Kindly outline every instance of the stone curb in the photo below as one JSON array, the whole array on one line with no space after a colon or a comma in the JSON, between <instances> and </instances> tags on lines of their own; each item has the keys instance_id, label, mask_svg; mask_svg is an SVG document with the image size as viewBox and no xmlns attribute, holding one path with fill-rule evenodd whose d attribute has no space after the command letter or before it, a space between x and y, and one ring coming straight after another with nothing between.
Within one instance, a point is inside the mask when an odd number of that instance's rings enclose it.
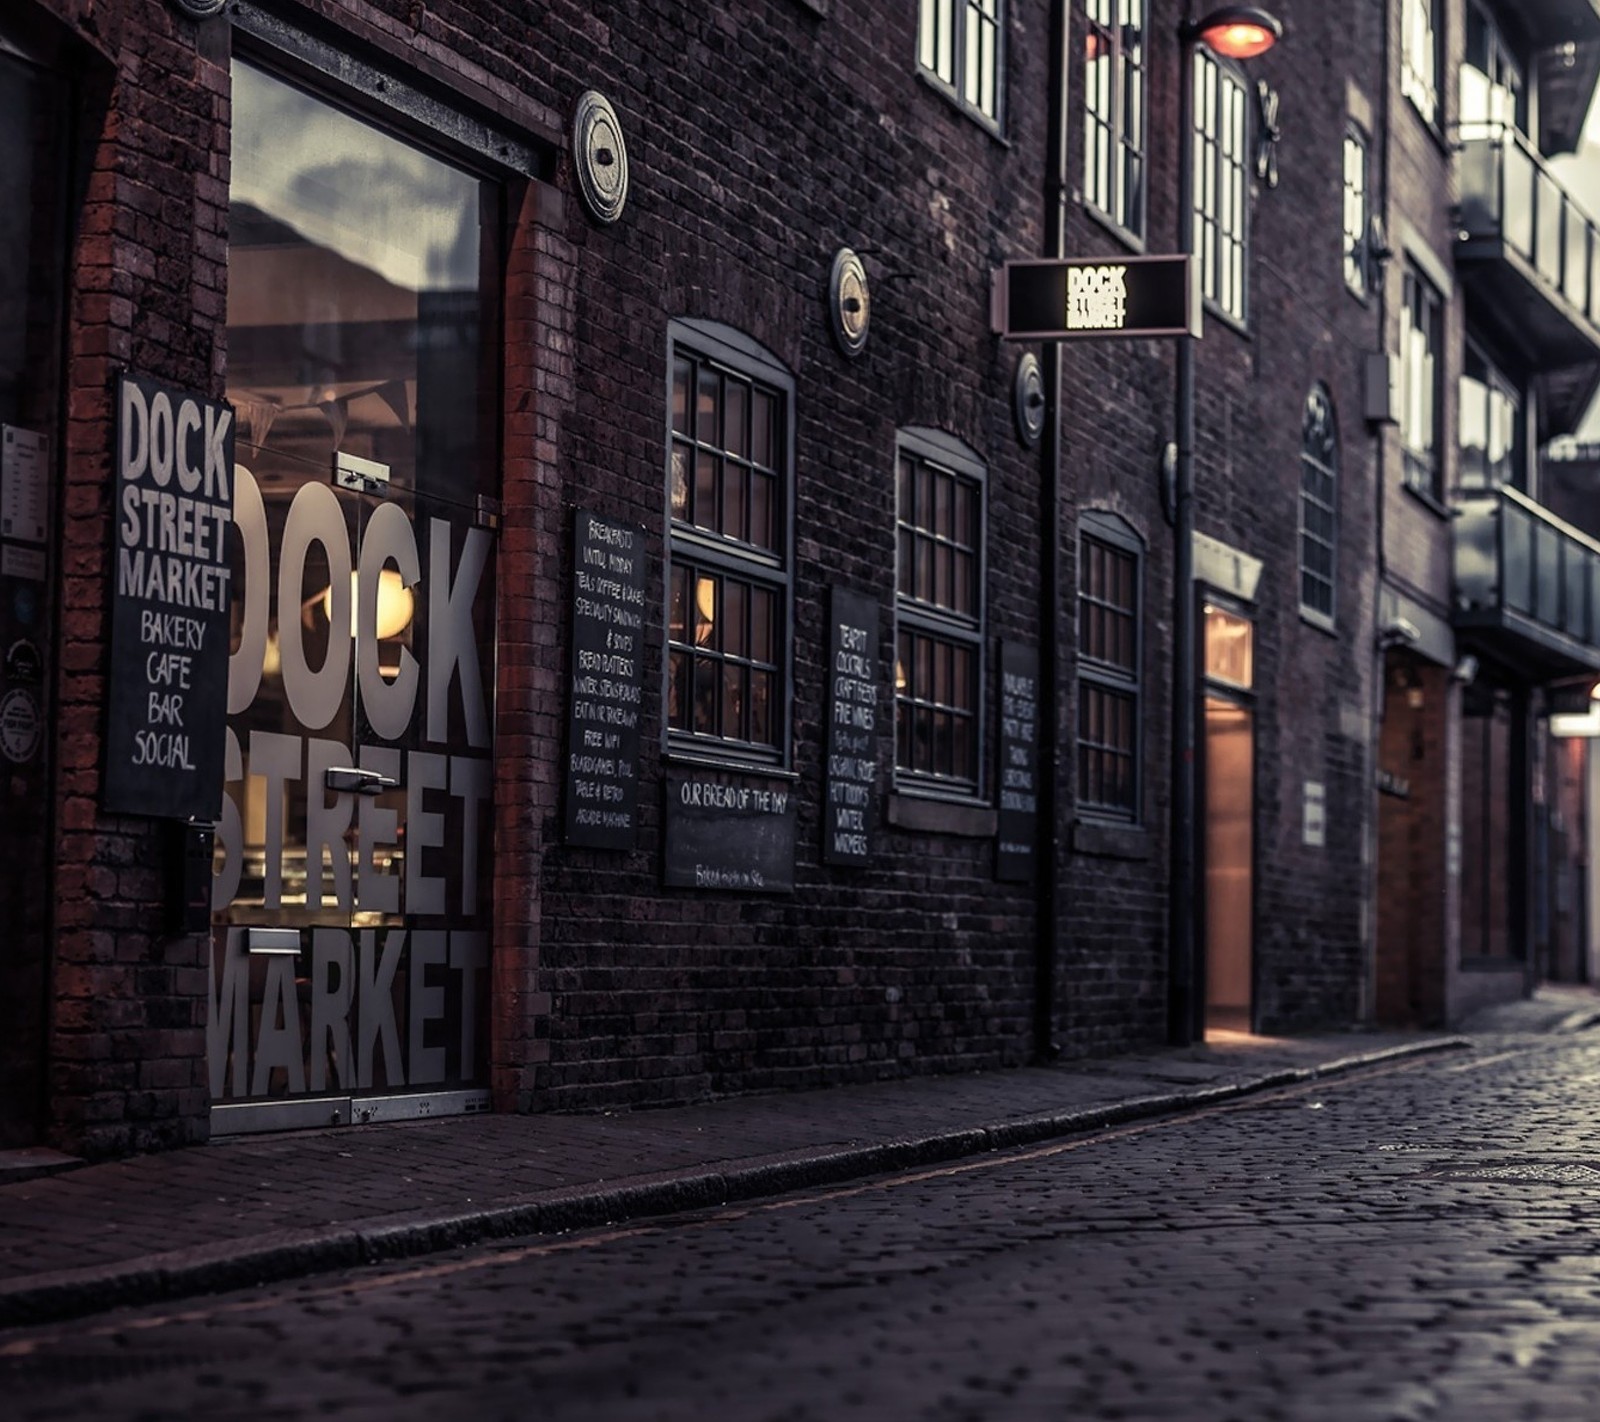
<instances>
[{"instance_id":1,"label":"stone curb","mask_svg":"<svg viewBox=\"0 0 1600 1422\"><path fill-rule=\"evenodd\" d=\"M1022 1118L991 1125L710 1170L682 1171L609 1185L604 1181L549 1191L458 1211L391 1214L360 1223L276 1231L250 1238L172 1251L106 1265L48 1272L0 1284L0 1328L47 1323L104 1311L284 1281L317 1273L404 1259L499 1239L577 1230L745 1201L1014 1148L1149 1118L1201 1109L1260 1092L1474 1045L1467 1037L1446 1037L1399 1045L1307 1067L1286 1068L1229 1082Z\"/></svg>"}]
</instances>

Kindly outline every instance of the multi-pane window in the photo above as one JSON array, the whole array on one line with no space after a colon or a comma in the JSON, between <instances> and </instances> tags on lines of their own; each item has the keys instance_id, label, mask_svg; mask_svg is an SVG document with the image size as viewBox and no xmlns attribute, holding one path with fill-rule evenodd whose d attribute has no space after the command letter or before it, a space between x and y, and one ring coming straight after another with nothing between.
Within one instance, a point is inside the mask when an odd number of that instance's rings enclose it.
<instances>
[{"instance_id":1,"label":"multi-pane window","mask_svg":"<svg viewBox=\"0 0 1600 1422\"><path fill-rule=\"evenodd\" d=\"M1404 477L1407 485L1437 499L1442 497L1439 449L1440 398L1442 375L1443 307L1439 292L1413 268L1405 272L1401 324L1401 432L1404 455Z\"/></svg>"},{"instance_id":2,"label":"multi-pane window","mask_svg":"<svg viewBox=\"0 0 1600 1422\"><path fill-rule=\"evenodd\" d=\"M1439 51L1439 0L1403 0L1401 71L1401 92L1409 98L1423 118L1432 125L1439 121L1440 56Z\"/></svg>"},{"instance_id":3,"label":"multi-pane window","mask_svg":"<svg viewBox=\"0 0 1600 1422\"><path fill-rule=\"evenodd\" d=\"M1522 462L1524 416L1519 391L1476 345L1469 343L1465 349L1464 368L1459 387L1460 482L1463 488L1478 489L1506 486L1523 488L1526 482Z\"/></svg>"},{"instance_id":4,"label":"multi-pane window","mask_svg":"<svg viewBox=\"0 0 1600 1422\"><path fill-rule=\"evenodd\" d=\"M1300 517L1300 608L1303 615L1330 628L1335 622L1335 568L1337 537L1338 437L1331 401L1325 388L1317 385L1308 396L1303 416Z\"/></svg>"},{"instance_id":5,"label":"multi-pane window","mask_svg":"<svg viewBox=\"0 0 1600 1422\"><path fill-rule=\"evenodd\" d=\"M1081 811L1135 823L1139 817L1138 735L1140 716L1140 612L1142 547L1130 528L1116 517L1090 512L1080 522L1078 598L1078 686L1077 799Z\"/></svg>"},{"instance_id":6,"label":"multi-pane window","mask_svg":"<svg viewBox=\"0 0 1600 1422\"><path fill-rule=\"evenodd\" d=\"M1084 65L1085 118L1084 191L1086 202L1135 237L1143 237L1145 222L1145 0L1085 0L1087 32Z\"/></svg>"},{"instance_id":7,"label":"multi-pane window","mask_svg":"<svg viewBox=\"0 0 1600 1422\"><path fill-rule=\"evenodd\" d=\"M896 765L900 784L976 796L981 792L980 756L983 619L984 480L982 466L943 443L906 434L901 435L897 468L896 729Z\"/></svg>"},{"instance_id":8,"label":"multi-pane window","mask_svg":"<svg viewBox=\"0 0 1600 1422\"><path fill-rule=\"evenodd\" d=\"M788 386L784 374L686 328L674 328L671 356L671 423L668 486L671 531L668 576L668 648L666 724L670 744L738 760L783 763L786 744Z\"/></svg>"},{"instance_id":9,"label":"multi-pane window","mask_svg":"<svg viewBox=\"0 0 1600 1422\"><path fill-rule=\"evenodd\" d=\"M1203 296L1224 315L1240 323L1246 318L1245 259L1248 180L1246 88L1237 73L1224 65L1202 46L1195 49L1192 59L1195 68L1193 153L1194 173L1193 250L1200 265Z\"/></svg>"},{"instance_id":10,"label":"multi-pane window","mask_svg":"<svg viewBox=\"0 0 1600 1422\"><path fill-rule=\"evenodd\" d=\"M1366 296L1370 282L1369 255L1370 199L1369 190L1368 161L1369 150L1365 138L1356 129L1348 129L1345 134L1343 148L1343 272L1346 285L1355 295Z\"/></svg>"},{"instance_id":11,"label":"multi-pane window","mask_svg":"<svg viewBox=\"0 0 1600 1422\"><path fill-rule=\"evenodd\" d=\"M1001 70L1003 59L1003 0L919 0L919 63L922 69L940 82L966 108L991 126L999 127L1001 115Z\"/></svg>"},{"instance_id":12,"label":"multi-pane window","mask_svg":"<svg viewBox=\"0 0 1600 1422\"><path fill-rule=\"evenodd\" d=\"M1521 68L1494 18L1478 3L1468 3L1466 15L1466 46L1460 74L1459 115L1464 138L1491 136L1507 126L1526 131L1527 109Z\"/></svg>"}]
</instances>

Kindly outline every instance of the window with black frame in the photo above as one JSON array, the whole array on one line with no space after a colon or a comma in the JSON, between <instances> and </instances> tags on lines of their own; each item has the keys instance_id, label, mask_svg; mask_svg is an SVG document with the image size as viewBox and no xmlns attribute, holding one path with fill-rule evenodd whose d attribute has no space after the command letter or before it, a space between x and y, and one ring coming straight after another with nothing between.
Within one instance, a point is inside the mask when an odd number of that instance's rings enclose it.
<instances>
[{"instance_id":1,"label":"window with black frame","mask_svg":"<svg viewBox=\"0 0 1600 1422\"><path fill-rule=\"evenodd\" d=\"M1401 90L1428 124L1437 125L1440 120L1440 0L1403 0L1401 50Z\"/></svg>"},{"instance_id":2,"label":"window with black frame","mask_svg":"<svg viewBox=\"0 0 1600 1422\"><path fill-rule=\"evenodd\" d=\"M665 721L669 746L737 763L786 765L789 532L788 436L792 385L782 367L752 344L677 322L671 337L671 420L668 483L670 530L668 580L668 655Z\"/></svg>"},{"instance_id":3,"label":"window with black frame","mask_svg":"<svg viewBox=\"0 0 1600 1422\"><path fill-rule=\"evenodd\" d=\"M1145 0L1085 0L1086 40L1084 54L1084 197L1087 204L1134 238L1143 240L1145 226Z\"/></svg>"},{"instance_id":4,"label":"window with black frame","mask_svg":"<svg viewBox=\"0 0 1600 1422\"><path fill-rule=\"evenodd\" d=\"M1443 302L1436 288L1413 267L1405 272L1401 318L1401 429L1405 485L1438 500L1442 497L1439 449L1439 419L1442 372Z\"/></svg>"},{"instance_id":5,"label":"window with black frame","mask_svg":"<svg viewBox=\"0 0 1600 1422\"><path fill-rule=\"evenodd\" d=\"M1463 372L1459 387L1460 410L1458 419L1461 487L1474 490L1501 487L1526 488L1522 457L1524 445L1524 420L1522 400L1518 388L1474 342L1466 343Z\"/></svg>"},{"instance_id":6,"label":"window with black frame","mask_svg":"<svg viewBox=\"0 0 1600 1422\"><path fill-rule=\"evenodd\" d=\"M901 432L897 474L896 781L900 785L975 799L982 794L980 697L983 683L984 470L982 464L947 437Z\"/></svg>"},{"instance_id":7,"label":"window with black frame","mask_svg":"<svg viewBox=\"0 0 1600 1422\"><path fill-rule=\"evenodd\" d=\"M918 55L919 67L965 109L987 126L998 129L1001 121L1004 32L1004 0L919 0Z\"/></svg>"},{"instance_id":8,"label":"window with black frame","mask_svg":"<svg viewBox=\"0 0 1600 1422\"><path fill-rule=\"evenodd\" d=\"M1246 256L1249 178L1247 90L1239 74L1200 45L1191 58L1195 67L1193 155L1195 164L1192 248L1200 267L1203 297L1222 315L1238 324L1246 320Z\"/></svg>"},{"instance_id":9,"label":"window with black frame","mask_svg":"<svg viewBox=\"0 0 1600 1422\"><path fill-rule=\"evenodd\" d=\"M1141 819L1138 756L1141 693L1140 646L1143 544L1132 528L1115 515L1088 510L1080 520L1078 570L1078 667L1077 804L1085 815L1136 824Z\"/></svg>"},{"instance_id":10,"label":"window with black frame","mask_svg":"<svg viewBox=\"0 0 1600 1422\"><path fill-rule=\"evenodd\" d=\"M1303 416L1301 468L1302 478L1300 506L1300 612L1307 619L1331 630L1335 623L1336 603L1337 500L1339 461L1338 435L1329 391L1318 384L1308 395Z\"/></svg>"},{"instance_id":11,"label":"window with black frame","mask_svg":"<svg viewBox=\"0 0 1600 1422\"><path fill-rule=\"evenodd\" d=\"M1463 138L1496 137L1505 128L1527 131L1527 98L1521 68L1507 38L1494 16L1480 4L1470 3L1466 6L1465 47L1459 75L1459 116Z\"/></svg>"},{"instance_id":12,"label":"window with black frame","mask_svg":"<svg viewBox=\"0 0 1600 1422\"><path fill-rule=\"evenodd\" d=\"M1343 273L1347 288L1357 296L1366 297L1371 279L1369 233L1370 225L1369 150L1365 136L1352 126L1346 130L1343 146Z\"/></svg>"}]
</instances>

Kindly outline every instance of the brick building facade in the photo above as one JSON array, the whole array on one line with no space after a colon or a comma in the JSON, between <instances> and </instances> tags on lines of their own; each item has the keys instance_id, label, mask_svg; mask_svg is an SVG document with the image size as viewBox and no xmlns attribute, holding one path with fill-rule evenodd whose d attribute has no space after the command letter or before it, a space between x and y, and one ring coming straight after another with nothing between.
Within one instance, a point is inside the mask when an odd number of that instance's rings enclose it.
<instances>
[{"instance_id":1,"label":"brick building facade","mask_svg":"<svg viewBox=\"0 0 1600 1422\"><path fill-rule=\"evenodd\" d=\"M1184 32L1177 4L803 0L706 7L432 0L24 0L0 21L0 96L14 128L0 319L8 523L3 550L6 1022L0 1144L44 1140L94 1154L441 1111L611 1108L1112 1051L1210 1028L1276 1032L1365 1019L1381 1004L1392 901L1379 868L1390 802L1372 791L1400 727L1377 639L1393 587L1449 616L1437 529L1409 532L1388 491L1395 436L1371 419L1370 356L1395 348L1400 277L1365 221L1434 159L1391 128L1400 4L1281 5L1282 42L1238 64ZM1124 273L1134 257L1182 252L1191 236L1206 313L1195 356L1196 957L1171 946L1175 340L1155 335L1031 345L995 334L990 286L1004 262L1069 255ZM225 437L232 528L214 550L200 533ZM226 657L194 591L197 564L225 586ZM1194 213L1182 205L1180 162L1194 163ZM1449 828L1424 829L1442 867Z\"/></svg>"}]
</instances>

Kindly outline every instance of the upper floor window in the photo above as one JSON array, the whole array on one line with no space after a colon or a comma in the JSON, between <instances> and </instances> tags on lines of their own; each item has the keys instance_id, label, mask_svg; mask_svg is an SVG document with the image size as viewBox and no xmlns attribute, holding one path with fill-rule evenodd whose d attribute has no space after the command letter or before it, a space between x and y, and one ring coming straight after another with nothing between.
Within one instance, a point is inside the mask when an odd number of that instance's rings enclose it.
<instances>
[{"instance_id":1,"label":"upper floor window","mask_svg":"<svg viewBox=\"0 0 1600 1422\"><path fill-rule=\"evenodd\" d=\"M1084 189L1086 202L1134 237L1143 238L1145 223L1145 0L1085 0L1087 29L1084 65L1085 120Z\"/></svg>"},{"instance_id":2,"label":"upper floor window","mask_svg":"<svg viewBox=\"0 0 1600 1422\"><path fill-rule=\"evenodd\" d=\"M1304 411L1302 435L1300 525L1300 608L1303 616L1330 628L1335 622L1335 577L1337 534L1338 437L1331 401L1325 388L1319 385L1309 393Z\"/></svg>"},{"instance_id":3,"label":"upper floor window","mask_svg":"<svg viewBox=\"0 0 1600 1422\"><path fill-rule=\"evenodd\" d=\"M1141 704L1140 637L1143 547L1135 532L1118 517L1089 510L1080 520L1078 596L1078 669L1077 798L1080 809L1088 813L1133 822L1140 818L1139 733Z\"/></svg>"},{"instance_id":4,"label":"upper floor window","mask_svg":"<svg viewBox=\"0 0 1600 1422\"><path fill-rule=\"evenodd\" d=\"M1443 302L1437 290L1414 267L1405 271L1401 325L1401 430L1406 485L1437 499L1442 497L1439 446L1440 397L1442 378Z\"/></svg>"},{"instance_id":5,"label":"upper floor window","mask_svg":"<svg viewBox=\"0 0 1600 1422\"><path fill-rule=\"evenodd\" d=\"M1440 0L1403 0L1401 72L1401 92L1411 100L1421 116L1431 125L1439 122L1440 57L1439 34L1439 16Z\"/></svg>"},{"instance_id":6,"label":"upper floor window","mask_svg":"<svg viewBox=\"0 0 1600 1422\"><path fill-rule=\"evenodd\" d=\"M1003 0L919 0L919 64L967 109L990 126L998 128L1001 117L1000 77L1003 63Z\"/></svg>"},{"instance_id":7,"label":"upper floor window","mask_svg":"<svg viewBox=\"0 0 1600 1422\"><path fill-rule=\"evenodd\" d=\"M1248 128L1246 88L1240 76L1202 46L1195 49L1192 61L1195 66L1193 155L1194 173L1193 250L1200 265L1203 296L1222 314L1241 324L1246 318L1246 259L1248 187Z\"/></svg>"},{"instance_id":8,"label":"upper floor window","mask_svg":"<svg viewBox=\"0 0 1600 1422\"><path fill-rule=\"evenodd\" d=\"M702 323L675 323L670 336L671 412L669 441L668 654L665 725L669 745L734 761L781 765L787 760L790 423L793 387L784 369L752 342L712 332Z\"/></svg>"},{"instance_id":9,"label":"upper floor window","mask_svg":"<svg viewBox=\"0 0 1600 1422\"><path fill-rule=\"evenodd\" d=\"M1346 286L1356 295L1366 297L1370 281L1370 258L1369 243L1370 217L1369 151L1365 137L1357 129L1351 128L1345 132L1343 151L1343 270Z\"/></svg>"},{"instance_id":10,"label":"upper floor window","mask_svg":"<svg viewBox=\"0 0 1600 1422\"><path fill-rule=\"evenodd\" d=\"M1522 462L1524 420L1520 392L1474 343L1467 343L1459 391L1460 483L1465 490L1508 486L1524 489L1526 483Z\"/></svg>"},{"instance_id":11,"label":"upper floor window","mask_svg":"<svg viewBox=\"0 0 1600 1422\"><path fill-rule=\"evenodd\" d=\"M976 798L982 791L980 766L984 636L983 584L984 518L984 467L954 440L934 432L904 431L899 439L896 493L897 568L896 579L896 762L898 783Z\"/></svg>"},{"instance_id":12,"label":"upper floor window","mask_svg":"<svg viewBox=\"0 0 1600 1422\"><path fill-rule=\"evenodd\" d=\"M1465 137L1484 136L1507 126L1526 131L1527 114L1522 71L1495 19L1478 3L1469 3L1466 12L1466 47L1460 72L1459 115Z\"/></svg>"}]
</instances>

